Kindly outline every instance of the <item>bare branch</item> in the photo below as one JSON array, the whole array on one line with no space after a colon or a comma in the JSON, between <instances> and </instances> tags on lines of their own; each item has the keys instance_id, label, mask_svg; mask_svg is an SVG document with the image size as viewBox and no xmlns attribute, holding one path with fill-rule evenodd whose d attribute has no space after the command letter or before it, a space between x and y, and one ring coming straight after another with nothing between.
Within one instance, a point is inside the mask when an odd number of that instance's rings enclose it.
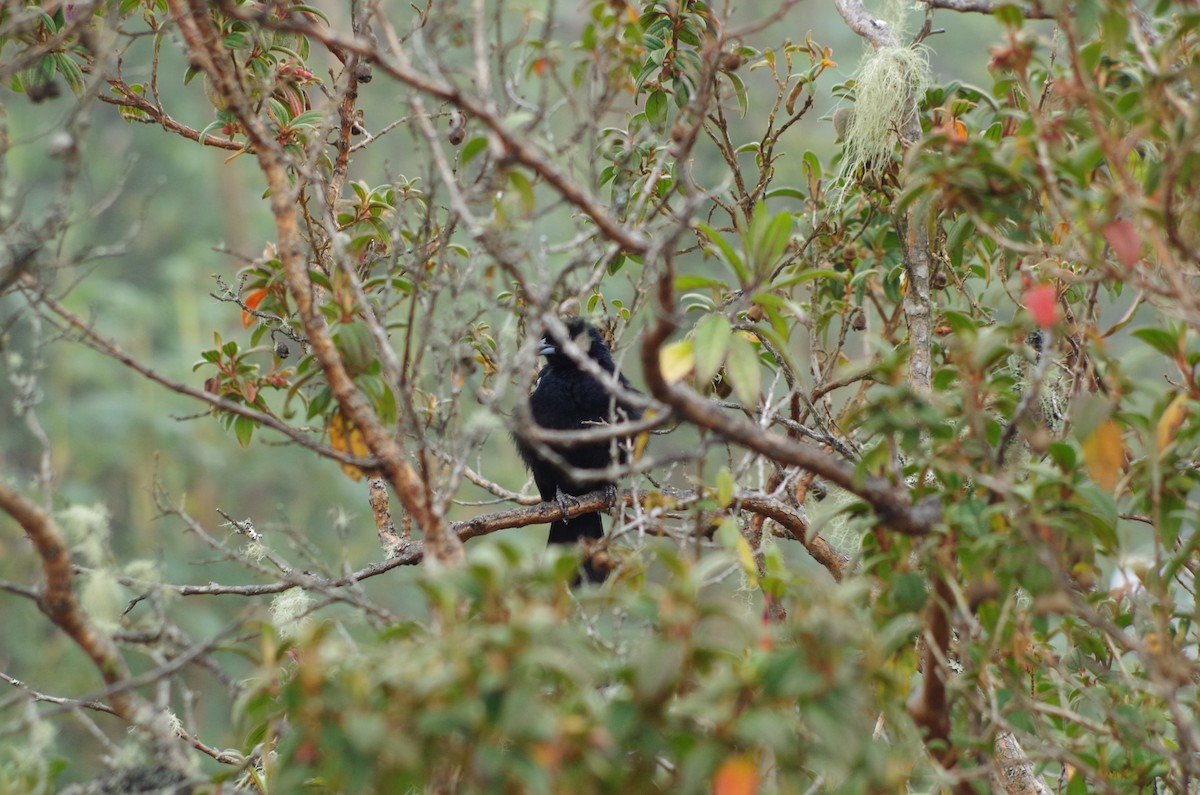
<instances>
[{"instance_id":1,"label":"bare branch","mask_svg":"<svg viewBox=\"0 0 1200 795\"><path fill-rule=\"evenodd\" d=\"M1015 6L1026 19L1054 19L1055 15L1036 0L1024 5L1006 2L992 2L992 0L920 0L932 8L941 9L964 13L994 14L997 9L1003 5Z\"/></svg>"}]
</instances>

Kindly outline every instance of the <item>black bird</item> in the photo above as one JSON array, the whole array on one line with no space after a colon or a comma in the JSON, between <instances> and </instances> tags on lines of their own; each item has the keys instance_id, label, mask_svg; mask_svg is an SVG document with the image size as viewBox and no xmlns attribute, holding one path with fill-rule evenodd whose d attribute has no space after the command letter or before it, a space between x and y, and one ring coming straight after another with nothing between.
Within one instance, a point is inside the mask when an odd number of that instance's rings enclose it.
<instances>
[{"instance_id":1,"label":"black bird","mask_svg":"<svg viewBox=\"0 0 1200 795\"><path fill-rule=\"evenodd\" d=\"M597 378L583 369L562 348L552 335L546 334L538 352L547 359L528 401L533 421L540 427L553 430L577 430L595 427L599 424L641 418L640 409L617 397ZM612 483L601 481L578 482L538 452L538 446L515 435L514 440L523 460L531 471L543 501L565 502L569 496L585 494ZM580 350L606 372L615 374L622 387L635 392L624 377L618 373L610 351L597 329L578 317L563 319L570 336ZM574 469L605 469L613 463L613 441L605 440L592 443L569 445L544 444ZM549 543L574 544L583 538L598 539L604 535L600 513L594 512L551 522ZM596 582L604 580L604 573L585 560L584 568L589 580Z\"/></svg>"}]
</instances>

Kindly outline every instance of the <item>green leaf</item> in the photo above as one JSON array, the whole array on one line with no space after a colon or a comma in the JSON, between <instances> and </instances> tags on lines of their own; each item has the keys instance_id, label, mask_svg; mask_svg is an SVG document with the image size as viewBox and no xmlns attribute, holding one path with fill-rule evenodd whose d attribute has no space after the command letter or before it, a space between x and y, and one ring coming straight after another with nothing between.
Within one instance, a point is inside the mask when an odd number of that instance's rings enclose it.
<instances>
[{"instance_id":1,"label":"green leaf","mask_svg":"<svg viewBox=\"0 0 1200 795\"><path fill-rule=\"evenodd\" d=\"M975 227L970 217L964 214L955 221L947 235L946 250L952 265L961 268L964 248L966 242L974 231Z\"/></svg>"},{"instance_id":2,"label":"green leaf","mask_svg":"<svg viewBox=\"0 0 1200 795\"><path fill-rule=\"evenodd\" d=\"M476 136L465 143L462 148L459 157L461 163L465 165L481 152L487 148L487 138L484 136Z\"/></svg>"},{"instance_id":3,"label":"green leaf","mask_svg":"<svg viewBox=\"0 0 1200 795\"><path fill-rule=\"evenodd\" d=\"M653 91L647 97L645 104L645 113L650 122L659 127L663 127L667 124L668 103L668 99L665 93L661 91Z\"/></svg>"},{"instance_id":4,"label":"green leaf","mask_svg":"<svg viewBox=\"0 0 1200 795\"><path fill-rule=\"evenodd\" d=\"M746 408L753 408L758 405L761 382L761 374L757 350L755 346L740 335L732 335L730 349L726 359L726 371L739 402Z\"/></svg>"},{"instance_id":5,"label":"green leaf","mask_svg":"<svg viewBox=\"0 0 1200 795\"><path fill-rule=\"evenodd\" d=\"M805 200L807 196L801 189L793 187L784 186L782 187L774 188L767 191L764 195L764 199L768 200L776 198L792 198L800 200Z\"/></svg>"},{"instance_id":6,"label":"green leaf","mask_svg":"<svg viewBox=\"0 0 1200 795\"><path fill-rule=\"evenodd\" d=\"M306 419L310 420L316 417L324 414L332 402L332 391L327 385L314 395L308 404L306 415Z\"/></svg>"},{"instance_id":7,"label":"green leaf","mask_svg":"<svg viewBox=\"0 0 1200 795\"><path fill-rule=\"evenodd\" d=\"M891 594L891 601L900 612L914 613L920 611L924 606L927 600L927 592L924 578L915 573L910 572L897 575L892 583Z\"/></svg>"},{"instance_id":8,"label":"green leaf","mask_svg":"<svg viewBox=\"0 0 1200 795\"><path fill-rule=\"evenodd\" d=\"M344 365L350 374L354 376L365 372L376 358L374 344L374 338L365 323L350 322L339 326L334 334L334 341L337 348L342 357Z\"/></svg>"},{"instance_id":9,"label":"green leaf","mask_svg":"<svg viewBox=\"0 0 1200 795\"><path fill-rule=\"evenodd\" d=\"M740 117L745 118L748 111L748 99L745 84L737 74L732 72L727 72L723 74L730 82L733 88L738 104L739 108Z\"/></svg>"},{"instance_id":10,"label":"green leaf","mask_svg":"<svg viewBox=\"0 0 1200 795\"><path fill-rule=\"evenodd\" d=\"M716 248L720 257L734 272L742 284L748 284L750 275L741 257L718 232L707 225L699 222L696 228L705 235Z\"/></svg>"},{"instance_id":11,"label":"green leaf","mask_svg":"<svg viewBox=\"0 0 1200 795\"><path fill-rule=\"evenodd\" d=\"M258 424L255 420L244 416L238 416L234 422L234 429L236 437L240 445L244 448L248 447L254 432Z\"/></svg>"},{"instance_id":12,"label":"green leaf","mask_svg":"<svg viewBox=\"0 0 1200 795\"><path fill-rule=\"evenodd\" d=\"M302 126L315 127L321 124L325 116L324 112L318 111L307 111L295 117L290 124L291 127L298 127Z\"/></svg>"},{"instance_id":13,"label":"green leaf","mask_svg":"<svg viewBox=\"0 0 1200 795\"><path fill-rule=\"evenodd\" d=\"M1066 473L1074 473L1078 468L1078 454L1075 448L1066 442L1054 442L1049 445L1047 451L1051 458L1060 469Z\"/></svg>"},{"instance_id":14,"label":"green leaf","mask_svg":"<svg viewBox=\"0 0 1200 795\"><path fill-rule=\"evenodd\" d=\"M675 278L675 289L681 291L708 287L711 288L728 289L728 285L724 282L714 279L702 276L692 275L682 275Z\"/></svg>"},{"instance_id":15,"label":"green leaf","mask_svg":"<svg viewBox=\"0 0 1200 795\"><path fill-rule=\"evenodd\" d=\"M760 276L768 274L784 254L789 243L793 218L789 212L781 212L772 217L768 215L765 205L760 203L755 209L749 228L744 237L744 243L753 271Z\"/></svg>"},{"instance_id":16,"label":"green leaf","mask_svg":"<svg viewBox=\"0 0 1200 795\"><path fill-rule=\"evenodd\" d=\"M1101 30L1100 39L1103 43L1107 54L1113 58L1118 57L1128 41L1129 23L1126 11L1111 10L1104 13L1100 19Z\"/></svg>"},{"instance_id":17,"label":"green leaf","mask_svg":"<svg viewBox=\"0 0 1200 795\"><path fill-rule=\"evenodd\" d=\"M735 487L734 481L732 475L727 467L722 467L718 473L717 478L717 500L720 508L726 508L732 504L734 495Z\"/></svg>"},{"instance_id":18,"label":"green leaf","mask_svg":"<svg viewBox=\"0 0 1200 795\"><path fill-rule=\"evenodd\" d=\"M523 211L528 215L533 213L536 207L532 183L529 180L521 171L515 170L509 171L509 181L521 200L521 206Z\"/></svg>"},{"instance_id":19,"label":"green leaf","mask_svg":"<svg viewBox=\"0 0 1200 795\"><path fill-rule=\"evenodd\" d=\"M1184 340L1181 332L1171 332L1158 328L1144 328L1133 331L1132 335L1170 358L1178 358L1184 350Z\"/></svg>"},{"instance_id":20,"label":"green leaf","mask_svg":"<svg viewBox=\"0 0 1200 795\"><path fill-rule=\"evenodd\" d=\"M65 54L53 56L58 70L71 90L78 96L82 94L86 87L86 79L82 70L74 60Z\"/></svg>"},{"instance_id":21,"label":"green leaf","mask_svg":"<svg viewBox=\"0 0 1200 795\"><path fill-rule=\"evenodd\" d=\"M738 539L742 537L735 521L727 517L722 519L714 533L713 540L724 548L730 550L735 549ZM721 473L728 475L728 469L722 468ZM718 482L720 482L720 473L718 476ZM732 487L732 480L730 477L730 483ZM718 485L718 494L720 489Z\"/></svg>"},{"instance_id":22,"label":"green leaf","mask_svg":"<svg viewBox=\"0 0 1200 795\"><path fill-rule=\"evenodd\" d=\"M674 94L674 98L676 106L682 109L687 105L690 100L691 92L688 82L682 79L677 78L671 81L671 87Z\"/></svg>"},{"instance_id":23,"label":"green leaf","mask_svg":"<svg viewBox=\"0 0 1200 795\"><path fill-rule=\"evenodd\" d=\"M999 5L995 8L994 15L999 22L1009 28L1015 30L1019 30L1023 25L1024 19L1024 15L1020 8L1013 4L1004 3Z\"/></svg>"},{"instance_id":24,"label":"green leaf","mask_svg":"<svg viewBox=\"0 0 1200 795\"><path fill-rule=\"evenodd\" d=\"M732 330L728 320L723 315L711 314L700 321L696 328L694 342L695 371L698 382L703 383L711 380L719 370L725 359L732 336Z\"/></svg>"}]
</instances>

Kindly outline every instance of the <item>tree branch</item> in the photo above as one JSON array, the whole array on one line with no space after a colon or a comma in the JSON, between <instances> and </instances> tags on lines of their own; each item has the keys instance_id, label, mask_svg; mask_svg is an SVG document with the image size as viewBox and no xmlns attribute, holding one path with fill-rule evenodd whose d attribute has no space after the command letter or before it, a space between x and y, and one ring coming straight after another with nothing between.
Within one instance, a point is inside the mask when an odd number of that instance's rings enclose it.
<instances>
[{"instance_id":1,"label":"tree branch","mask_svg":"<svg viewBox=\"0 0 1200 795\"><path fill-rule=\"evenodd\" d=\"M321 577L292 571L287 579L266 583L231 585L212 583L204 585L174 584L154 584L185 596L216 595L235 595L252 596L278 594L298 587L313 588L327 594L333 590L350 586L398 567L419 564L425 557L425 542L397 534L400 541L391 557L371 564L340 577ZM848 558L837 551L822 536L809 534L808 522L796 509L777 499L757 492L745 492L737 495L734 507L764 516L774 521L782 530L782 536L802 543L812 556L839 582L843 577ZM449 524L447 530L454 533L461 542L507 529L549 523L564 517L564 507L557 500L478 516ZM565 508L566 518L573 518L583 514L608 510L613 507L611 490L600 489L574 498ZM619 503L627 505L666 497L680 504L697 499L695 492L665 490L658 492L633 494L625 491L618 496ZM118 581L133 587L143 587L148 583L122 576Z\"/></svg>"},{"instance_id":2,"label":"tree branch","mask_svg":"<svg viewBox=\"0 0 1200 795\"><path fill-rule=\"evenodd\" d=\"M208 4L197 0L169 0L169 7L180 28L190 55L212 81L215 89L243 127L267 183L285 280L310 344L313 356L322 368L331 391L348 420L359 429L369 450L378 458L382 469L405 508L425 533L434 559L453 563L463 559L461 543L453 533L446 532L442 518L430 509L430 485L420 478L391 430L384 427L348 372L334 344L329 328L314 298L314 286L308 272L308 262L303 245L300 220L299 188L293 185L289 175L289 161L258 110L252 106L235 67L214 28Z\"/></svg>"},{"instance_id":3,"label":"tree branch","mask_svg":"<svg viewBox=\"0 0 1200 795\"><path fill-rule=\"evenodd\" d=\"M146 732L160 754L177 770L186 770L186 759L175 742L171 724L161 712L131 691L140 684L140 680L131 679L129 668L112 639L93 624L77 600L73 590L73 572L65 536L51 515L21 495L0 478L0 508L18 523L34 546L41 560L45 583L37 602L41 611L81 649L94 664L107 687L103 695L82 700L91 702L107 699L113 713Z\"/></svg>"},{"instance_id":4,"label":"tree branch","mask_svg":"<svg viewBox=\"0 0 1200 795\"><path fill-rule=\"evenodd\" d=\"M77 601L72 588L73 576L66 539L61 529L50 515L0 480L0 508L15 520L25 532L41 559L45 584L36 602L42 612L77 644L94 663L106 684L112 685L129 676L129 670L112 640L93 625ZM123 697L113 702L114 713L132 721L133 704Z\"/></svg>"},{"instance_id":5,"label":"tree branch","mask_svg":"<svg viewBox=\"0 0 1200 795\"><path fill-rule=\"evenodd\" d=\"M443 83L415 70L406 61L400 42L392 35L391 48L405 62L395 62L385 58L373 40L341 34L294 16L285 21L263 20L263 24L299 33L319 41L328 48L354 54L376 65L385 73L420 93L451 104L485 125L503 157L523 165L539 176L569 203L581 211L595 223L604 236L618 244L628 254L643 255L650 249L651 241L638 230L628 228L611 214L606 204L588 193L554 165L552 158L533 143L530 138L509 127L484 100L462 91L459 87Z\"/></svg>"},{"instance_id":6,"label":"tree branch","mask_svg":"<svg viewBox=\"0 0 1200 795\"><path fill-rule=\"evenodd\" d=\"M715 403L702 397L683 383L669 383L664 379L659 363L659 351L678 325L674 319L674 271L668 256L658 281L659 313L657 323L644 334L642 344L642 367L648 389L653 396L672 407L681 418L717 434L728 441L750 449L781 465L794 466L817 474L832 483L860 497L870 505L881 522L896 532L917 536L928 534L941 517L940 503L934 498L913 506L903 488L881 478L864 476L843 460L787 437L767 431L748 419L725 412Z\"/></svg>"},{"instance_id":7,"label":"tree branch","mask_svg":"<svg viewBox=\"0 0 1200 795\"><path fill-rule=\"evenodd\" d=\"M1040 19L1045 20L1054 19L1055 15L1045 8L1036 0L1026 5L1019 5L1009 2L993 2L989 0L920 0L931 8L948 10L963 13L994 14L997 9L1002 6L1015 6L1026 19Z\"/></svg>"}]
</instances>

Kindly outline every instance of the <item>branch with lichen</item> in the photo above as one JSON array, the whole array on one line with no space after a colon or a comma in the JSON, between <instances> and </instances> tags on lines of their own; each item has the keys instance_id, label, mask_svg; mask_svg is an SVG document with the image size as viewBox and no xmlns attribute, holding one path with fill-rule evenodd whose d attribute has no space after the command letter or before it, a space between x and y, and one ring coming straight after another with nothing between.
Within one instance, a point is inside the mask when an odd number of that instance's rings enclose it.
<instances>
[{"instance_id":1,"label":"branch with lichen","mask_svg":"<svg viewBox=\"0 0 1200 795\"><path fill-rule=\"evenodd\" d=\"M51 515L0 479L0 509L9 515L24 531L40 558L44 582L37 594L37 604L40 610L85 653L97 669L107 688L104 696L92 700L106 699L114 713L145 732L175 769L185 770L186 759L173 741L174 732L172 720L132 691L130 669L111 638L97 627L84 610L74 592L74 573L65 534Z\"/></svg>"}]
</instances>

